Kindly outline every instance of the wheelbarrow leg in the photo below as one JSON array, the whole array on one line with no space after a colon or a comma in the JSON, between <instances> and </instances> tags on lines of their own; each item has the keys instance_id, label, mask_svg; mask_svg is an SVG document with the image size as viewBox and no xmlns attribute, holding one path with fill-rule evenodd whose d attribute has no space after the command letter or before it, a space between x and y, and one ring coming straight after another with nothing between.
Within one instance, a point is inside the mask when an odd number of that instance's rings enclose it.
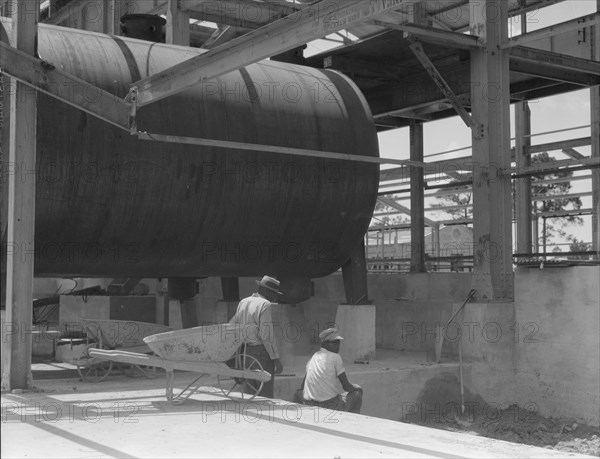
<instances>
[{"instance_id":1,"label":"wheelbarrow leg","mask_svg":"<svg viewBox=\"0 0 600 459\"><path fill-rule=\"evenodd\" d=\"M184 403L187 399L197 391L200 386L201 385L197 382L203 377L207 374L202 374L195 379L178 394L174 396L174 375L173 370L166 370L166 397L172 404L177 405Z\"/></svg>"},{"instance_id":2,"label":"wheelbarrow leg","mask_svg":"<svg viewBox=\"0 0 600 459\"><path fill-rule=\"evenodd\" d=\"M166 396L167 400L172 402L173 400L173 395L174 377L174 373L172 369L166 369Z\"/></svg>"}]
</instances>

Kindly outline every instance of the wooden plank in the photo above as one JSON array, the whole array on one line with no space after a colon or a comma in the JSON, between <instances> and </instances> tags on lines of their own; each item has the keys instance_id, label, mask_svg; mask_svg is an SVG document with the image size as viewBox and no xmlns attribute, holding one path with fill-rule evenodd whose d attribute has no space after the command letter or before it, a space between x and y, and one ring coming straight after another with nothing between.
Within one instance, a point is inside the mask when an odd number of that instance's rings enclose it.
<instances>
[{"instance_id":1,"label":"wooden plank","mask_svg":"<svg viewBox=\"0 0 600 459\"><path fill-rule=\"evenodd\" d=\"M415 0L355 0L342 3L336 0L323 0L291 15L271 23L259 29L224 44L207 52L133 84L137 91L137 103L140 107L177 93L192 85L224 74L297 47L311 41L373 18L380 14Z\"/></svg>"}]
</instances>

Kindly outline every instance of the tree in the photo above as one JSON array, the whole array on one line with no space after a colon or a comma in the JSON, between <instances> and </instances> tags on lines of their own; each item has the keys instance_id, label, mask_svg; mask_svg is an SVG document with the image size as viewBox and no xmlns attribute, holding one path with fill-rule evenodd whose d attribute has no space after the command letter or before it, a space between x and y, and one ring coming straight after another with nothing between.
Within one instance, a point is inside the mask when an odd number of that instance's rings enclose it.
<instances>
[{"instance_id":1,"label":"tree","mask_svg":"<svg viewBox=\"0 0 600 459\"><path fill-rule=\"evenodd\" d=\"M535 197L543 197L547 199L533 201L533 214L556 212L575 209L580 209L582 205L580 198L576 197L559 198L558 196L568 194L572 186L570 180L551 183L541 183L546 180L563 179L570 179L573 174L571 171L560 170L544 172L532 176L532 195ZM573 215L555 217L549 216L542 216L542 227L540 239L545 252L550 239L557 236L564 238L569 238L564 228L569 224L582 225L584 220L581 217ZM546 152L531 157L531 165L555 162L555 158L551 156Z\"/></svg>"},{"instance_id":2,"label":"tree","mask_svg":"<svg viewBox=\"0 0 600 459\"><path fill-rule=\"evenodd\" d=\"M438 208L442 211L450 215L452 219L458 220L461 219L471 219L473 215L472 201L473 197L473 192L469 189L464 191L460 191L455 194L443 196L444 197L436 197L437 203L432 203L430 208ZM451 206L466 206L462 208L446 209L443 208Z\"/></svg>"},{"instance_id":3,"label":"tree","mask_svg":"<svg viewBox=\"0 0 600 459\"><path fill-rule=\"evenodd\" d=\"M543 180L568 179L572 178L572 172L563 170L555 171L549 171L531 176L532 196L537 197L543 197L548 199L534 200L532 208L534 214L543 213L548 213L581 208L582 204L578 197L561 198L556 196L568 194L571 188L570 180L543 184ZM437 208L450 215L452 219L472 219L472 193L470 189L458 190L455 194L436 198L439 203L431 204L431 208ZM568 237L564 227L569 224L581 225L583 221L581 217L571 215L558 217L542 216L542 227L540 239L545 251L545 247L550 239L557 236L564 238ZM546 152L531 157L531 165L555 162L555 158L551 156ZM444 207L462 205L468 206L463 208L445 210ZM513 185L513 198L515 195L515 190Z\"/></svg>"},{"instance_id":4,"label":"tree","mask_svg":"<svg viewBox=\"0 0 600 459\"><path fill-rule=\"evenodd\" d=\"M569 247L569 252L586 252L592 250L592 245L579 240L575 237L569 237L571 243ZM591 255L569 255L567 258L571 260L589 260Z\"/></svg>"},{"instance_id":5,"label":"tree","mask_svg":"<svg viewBox=\"0 0 600 459\"><path fill-rule=\"evenodd\" d=\"M408 223L411 219L407 216L377 200L375 207L374 213L394 212L398 212L397 214L374 217L375 222L372 222L372 226L380 226L382 225L386 227L392 226L394 225ZM395 200L394 196L390 196L390 198Z\"/></svg>"}]
</instances>

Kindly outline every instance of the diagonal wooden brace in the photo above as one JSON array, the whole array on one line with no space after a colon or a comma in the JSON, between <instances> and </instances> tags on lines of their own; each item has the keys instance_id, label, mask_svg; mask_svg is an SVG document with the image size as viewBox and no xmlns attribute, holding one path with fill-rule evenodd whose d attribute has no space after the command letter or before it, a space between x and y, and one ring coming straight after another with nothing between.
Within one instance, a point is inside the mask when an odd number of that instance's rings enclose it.
<instances>
[{"instance_id":1,"label":"diagonal wooden brace","mask_svg":"<svg viewBox=\"0 0 600 459\"><path fill-rule=\"evenodd\" d=\"M24 84L94 116L122 129L130 132L130 125L135 122L131 118L131 108L130 104L116 96L98 87L67 72L63 71L44 61L29 55L3 42L0 42L0 66L2 72Z\"/></svg>"},{"instance_id":2,"label":"diagonal wooden brace","mask_svg":"<svg viewBox=\"0 0 600 459\"><path fill-rule=\"evenodd\" d=\"M405 34L405 38L408 40L410 48L416 57L420 62L447 99L467 126L471 128L475 138L480 139L484 137L484 126L468 113L432 62L426 54L419 40L410 34Z\"/></svg>"}]
</instances>

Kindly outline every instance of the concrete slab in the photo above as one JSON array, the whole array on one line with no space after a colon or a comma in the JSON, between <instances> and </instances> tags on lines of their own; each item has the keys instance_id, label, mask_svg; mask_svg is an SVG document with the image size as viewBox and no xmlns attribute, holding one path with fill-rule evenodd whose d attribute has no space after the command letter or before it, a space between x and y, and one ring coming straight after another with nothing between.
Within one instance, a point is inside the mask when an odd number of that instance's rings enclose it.
<instances>
[{"instance_id":1,"label":"concrete slab","mask_svg":"<svg viewBox=\"0 0 600 459\"><path fill-rule=\"evenodd\" d=\"M182 405L173 405L165 399L164 378L161 374L157 379L116 379L97 384L82 384L76 379L36 381L37 391L17 394L2 393L2 457L88 458L111 457L266 457L478 457L565 457L566 453L418 426L367 416L302 406L280 400L258 399L245 403L227 399L215 387L206 387ZM195 376L190 373L176 373L176 387L183 388ZM214 377L207 377L207 384L215 383Z\"/></svg>"}]
</instances>

